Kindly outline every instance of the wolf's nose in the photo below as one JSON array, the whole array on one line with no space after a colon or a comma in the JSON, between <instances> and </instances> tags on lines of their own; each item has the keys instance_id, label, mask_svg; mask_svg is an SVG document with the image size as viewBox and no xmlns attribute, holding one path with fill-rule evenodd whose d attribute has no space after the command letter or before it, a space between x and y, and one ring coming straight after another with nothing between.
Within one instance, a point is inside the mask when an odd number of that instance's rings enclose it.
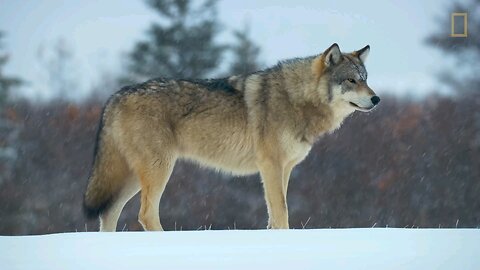
<instances>
[{"instance_id":1,"label":"wolf's nose","mask_svg":"<svg viewBox=\"0 0 480 270\"><path fill-rule=\"evenodd\" d=\"M376 105L380 102L380 98L378 96L374 96L371 98L371 102L375 105Z\"/></svg>"}]
</instances>

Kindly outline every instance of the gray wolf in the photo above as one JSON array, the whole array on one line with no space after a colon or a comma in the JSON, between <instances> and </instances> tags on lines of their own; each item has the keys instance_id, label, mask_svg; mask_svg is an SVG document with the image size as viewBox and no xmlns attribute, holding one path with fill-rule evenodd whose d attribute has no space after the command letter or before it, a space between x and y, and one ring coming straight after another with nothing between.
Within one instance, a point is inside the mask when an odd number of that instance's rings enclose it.
<instances>
[{"instance_id":1,"label":"gray wolf","mask_svg":"<svg viewBox=\"0 0 480 270\"><path fill-rule=\"evenodd\" d=\"M84 199L84 208L89 216L100 217L100 231L115 231L120 213L128 200L141 190L141 205L138 218L145 230L162 230L158 205L177 158L191 160L208 167L237 175L260 173L268 212L268 228L289 229L287 199L287 189L291 170L306 157L316 140L323 134L332 132L338 128L346 117L355 111L370 112L381 100L367 84L367 73L364 63L370 49L369 45L351 53L342 53L338 45L334 44L319 55L278 62L276 66L250 74L233 76L221 79L192 80L182 79L154 79L141 84L125 87L110 97L104 108L100 123L93 167Z\"/></svg>"}]
</instances>

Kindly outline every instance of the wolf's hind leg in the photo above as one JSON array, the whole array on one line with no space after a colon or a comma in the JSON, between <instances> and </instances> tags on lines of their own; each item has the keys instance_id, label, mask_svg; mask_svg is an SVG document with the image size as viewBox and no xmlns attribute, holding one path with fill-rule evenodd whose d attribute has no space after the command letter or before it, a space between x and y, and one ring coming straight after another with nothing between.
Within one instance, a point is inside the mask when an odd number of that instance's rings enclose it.
<instances>
[{"instance_id":1,"label":"wolf's hind leg","mask_svg":"<svg viewBox=\"0 0 480 270\"><path fill-rule=\"evenodd\" d=\"M171 157L166 157L164 158L160 158L151 164L144 165L140 168L137 169L140 180L141 188L141 205L139 213L139 221L145 230L150 231L162 231L163 229L160 222L159 211L159 206L160 200L173 169L175 162L175 158Z\"/></svg>"},{"instance_id":2,"label":"wolf's hind leg","mask_svg":"<svg viewBox=\"0 0 480 270\"><path fill-rule=\"evenodd\" d=\"M135 176L131 175L125 179L125 183L118 194L116 195L114 200L109 208L105 212L100 215L100 231L105 232L111 232L116 231L117 223L122 210L126 204L140 189L140 184L138 179Z\"/></svg>"}]
</instances>

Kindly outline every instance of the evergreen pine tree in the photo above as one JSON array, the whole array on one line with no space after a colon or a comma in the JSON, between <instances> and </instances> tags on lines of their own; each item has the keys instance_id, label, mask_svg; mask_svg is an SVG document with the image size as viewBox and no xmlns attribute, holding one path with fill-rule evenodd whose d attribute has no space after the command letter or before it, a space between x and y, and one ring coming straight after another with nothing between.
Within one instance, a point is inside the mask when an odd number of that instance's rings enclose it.
<instances>
[{"instance_id":1,"label":"evergreen pine tree","mask_svg":"<svg viewBox=\"0 0 480 270\"><path fill-rule=\"evenodd\" d=\"M6 100L12 88L21 84L22 81L19 79L14 77L10 77L5 75L3 69L4 67L7 63L9 59L9 55L7 53L3 52L3 45L2 40L4 36L4 33L0 31L0 105L4 103Z\"/></svg>"},{"instance_id":2,"label":"evergreen pine tree","mask_svg":"<svg viewBox=\"0 0 480 270\"><path fill-rule=\"evenodd\" d=\"M197 78L209 76L218 68L225 46L219 44L214 40L219 31L216 13L216 0L206 0L202 2L187 0L148 0L147 4L157 12L161 19L161 23L153 23L148 30L146 39L137 43L129 55L128 73L127 77L129 81L141 81L156 77L187 78Z\"/></svg>"},{"instance_id":3,"label":"evergreen pine tree","mask_svg":"<svg viewBox=\"0 0 480 270\"><path fill-rule=\"evenodd\" d=\"M229 70L231 74L247 74L256 71L260 69L261 65L258 61L258 57L260 52L260 48L250 39L249 34L249 28L245 27L242 31L235 31L234 35L236 39L235 45L231 46L234 58Z\"/></svg>"},{"instance_id":4,"label":"evergreen pine tree","mask_svg":"<svg viewBox=\"0 0 480 270\"><path fill-rule=\"evenodd\" d=\"M451 86L456 92L475 92L478 96L480 80L478 75L480 72L480 67L479 63L480 59L480 0L471 0L467 1L458 1L452 2L443 16L437 19L438 25L438 30L434 33L427 37L426 42L430 45L441 50L458 61L458 66L453 70L446 70L440 74L439 79L443 82ZM468 28L467 37L451 37L451 14L455 12L464 12L468 14L468 20L467 24ZM463 32L463 18L455 22L455 33L459 33Z\"/></svg>"}]
</instances>

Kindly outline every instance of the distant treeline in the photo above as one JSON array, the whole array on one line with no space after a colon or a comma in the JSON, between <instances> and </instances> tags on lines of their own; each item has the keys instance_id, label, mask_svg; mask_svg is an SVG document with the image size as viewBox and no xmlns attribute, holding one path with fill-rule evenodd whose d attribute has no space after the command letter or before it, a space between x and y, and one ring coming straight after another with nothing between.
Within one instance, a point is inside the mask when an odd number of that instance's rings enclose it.
<instances>
[{"instance_id":1,"label":"distant treeline","mask_svg":"<svg viewBox=\"0 0 480 270\"><path fill-rule=\"evenodd\" d=\"M356 227L478 227L480 222L480 143L478 107L480 103L480 95L462 98L428 97L421 101L410 101L390 96L383 97L382 105L370 114L356 113L335 133L321 138L305 161L294 170L288 194L291 226L295 228ZM42 106L20 103L4 107L2 118L6 119L3 131L10 146L16 150L12 154L15 158L1 165L0 192L0 234L10 235L93 230L97 229L96 221L87 222L81 211L82 199L92 161L94 139L102 104L93 101L78 105L57 102ZM262 187L258 176L236 177L221 174L181 161L176 167L162 199L160 214L166 230L265 228L267 219ZM129 204L119 222L119 230L137 230L141 228L137 221L138 195Z\"/></svg>"}]
</instances>

